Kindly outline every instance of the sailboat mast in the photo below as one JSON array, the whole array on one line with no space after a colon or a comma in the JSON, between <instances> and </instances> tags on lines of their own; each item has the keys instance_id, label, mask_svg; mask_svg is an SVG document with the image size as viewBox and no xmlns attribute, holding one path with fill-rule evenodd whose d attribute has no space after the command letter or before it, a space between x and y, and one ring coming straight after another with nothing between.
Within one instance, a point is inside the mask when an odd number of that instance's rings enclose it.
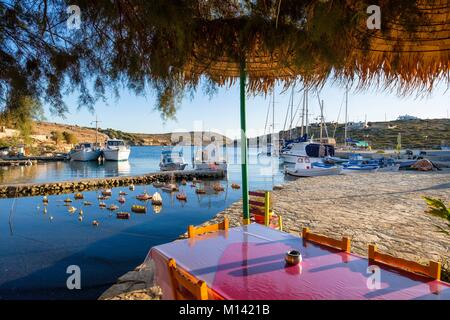
<instances>
[{"instance_id":1,"label":"sailboat mast","mask_svg":"<svg viewBox=\"0 0 450 320\"><path fill-rule=\"evenodd\" d=\"M320 120L320 143L322 143L323 135L323 99L321 102L319 99L321 113Z\"/></svg>"},{"instance_id":2,"label":"sailboat mast","mask_svg":"<svg viewBox=\"0 0 450 320\"><path fill-rule=\"evenodd\" d=\"M273 93L272 110L272 137L274 137L275 129L275 89L274 87Z\"/></svg>"},{"instance_id":3,"label":"sailboat mast","mask_svg":"<svg viewBox=\"0 0 450 320\"><path fill-rule=\"evenodd\" d=\"M305 98L306 114L306 118L305 123L306 127L305 131L308 136L309 134L309 116L308 111L309 113L308 106L308 89L306 89Z\"/></svg>"},{"instance_id":4,"label":"sailboat mast","mask_svg":"<svg viewBox=\"0 0 450 320\"><path fill-rule=\"evenodd\" d=\"M291 96L291 109L290 107L291 114L290 121L289 134L291 140L292 138L292 132L293 116L293 112L294 102L293 104L294 96L294 86L292 87Z\"/></svg>"},{"instance_id":5,"label":"sailboat mast","mask_svg":"<svg viewBox=\"0 0 450 320\"><path fill-rule=\"evenodd\" d=\"M345 118L344 141L344 145L347 146L347 142L348 126L348 85L347 84L346 89L345 98L346 96L345 103Z\"/></svg>"},{"instance_id":6,"label":"sailboat mast","mask_svg":"<svg viewBox=\"0 0 450 320\"><path fill-rule=\"evenodd\" d=\"M304 133L305 115L305 110L306 92L306 88L303 93L302 109L301 120L302 120L301 125L301 135L303 138Z\"/></svg>"}]
</instances>

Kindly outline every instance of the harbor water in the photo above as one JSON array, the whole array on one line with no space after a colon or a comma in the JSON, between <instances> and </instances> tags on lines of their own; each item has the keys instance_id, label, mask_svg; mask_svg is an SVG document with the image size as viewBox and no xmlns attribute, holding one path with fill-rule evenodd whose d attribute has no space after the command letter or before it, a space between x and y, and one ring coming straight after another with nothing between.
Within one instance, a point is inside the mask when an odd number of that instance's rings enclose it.
<instances>
[{"instance_id":1,"label":"harbor water","mask_svg":"<svg viewBox=\"0 0 450 320\"><path fill-rule=\"evenodd\" d=\"M198 195L191 183L179 187L187 196L187 202L180 202L175 197L175 193L166 193L152 186L136 186L134 192L125 187L113 189L111 198L104 201L108 207L113 203L120 208L114 212L99 207L98 191L83 192L84 200L75 200L73 194L48 196L48 206L43 205L42 197L0 199L0 299L95 299L121 276L141 263L152 246L171 241L186 231L188 225L202 223L241 198L241 190L231 189L231 183L240 183L239 149L229 149L226 154L230 162L227 175L220 183L224 188L223 192L212 192L212 182L205 181L200 185L208 194ZM129 161L104 163L58 162L35 165L31 167L18 167L3 169L1 176L1 184L65 181L86 178L138 175L159 171L161 147L133 147ZM258 150L250 149L249 172L250 190L271 190L273 186L284 181L281 167L276 159L258 156ZM70 266L79 267L81 272L81 289L68 290L66 283L69 276L67 272ZM145 191L151 194L158 192L162 194L163 206L159 208L137 200L136 196ZM147 214L131 214L132 204L141 204L147 206ZM130 220L116 219L116 211L131 212ZM192 151L190 147L184 147L185 160L190 162ZM117 201L120 191L127 193L124 205ZM69 197L73 202L66 206L64 200ZM85 201L92 202L89 206L84 205ZM69 212L71 207L75 208L76 212ZM98 226L93 225L94 220L98 222Z\"/></svg>"}]
</instances>

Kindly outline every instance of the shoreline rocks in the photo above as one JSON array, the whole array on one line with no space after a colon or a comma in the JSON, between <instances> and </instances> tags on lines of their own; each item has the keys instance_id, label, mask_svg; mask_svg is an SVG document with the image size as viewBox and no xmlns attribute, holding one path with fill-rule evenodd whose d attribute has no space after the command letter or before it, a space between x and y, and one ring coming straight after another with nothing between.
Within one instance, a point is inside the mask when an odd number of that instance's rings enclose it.
<instances>
[{"instance_id":1,"label":"shoreline rocks","mask_svg":"<svg viewBox=\"0 0 450 320\"><path fill-rule=\"evenodd\" d=\"M53 195L77 192L78 191L84 191L95 190L107 187L113 188L114 187L151 184L157 181L169 181L173 178L178 181L183 180L191 181L198 178L205 179L219 179L224 177L225 173L222 171L199 171L194 170L190 171L180 171L152 173L140 176L130 176L106 178L84 179L73 181L67 181L48 183L0 185L0 198L10 198L34 196L47 195Z\"/></svg>"}]
</instances>

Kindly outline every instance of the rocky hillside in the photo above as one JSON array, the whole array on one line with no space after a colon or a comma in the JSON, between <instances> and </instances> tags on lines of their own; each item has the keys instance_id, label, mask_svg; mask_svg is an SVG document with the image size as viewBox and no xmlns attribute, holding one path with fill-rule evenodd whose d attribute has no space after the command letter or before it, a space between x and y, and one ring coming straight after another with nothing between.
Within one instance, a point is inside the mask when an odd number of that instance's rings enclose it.
<instances>
[{"instance_id":1,"label":"rocky hillside","mask_svg":"<svg viewBox=\"0 0 450 320\"><path fill-rule=\"evenodd\" d=\"M151 134L133 133L129 133L108 128L110 129L99 129L102 133L112 138L116 138L125 140L132 145L171 145L180 143L182 144L189 145L194 142L199 145L199 141L203 141L203 144L208 144L214 139L217 141L224 142L228 144L232 141L221 134L210 132L212 133L206 132L203 133L199 132L181 132L173 133Z\"/></svg>"},{"instance_id":2,"label":"rocky hillside","mask_svg":"<svg viewBox=\"0 0 450 320\"><path fill-rule=\"evenodd\" d=\"M397 144L397 138L400 132L403 149L421 149L438 148L444 143L450 146L450 119L435 119L423 120L419 119L417 120L380 122L368 122L367 126L350 126L348 133L348 137L357 140L367 140L373 149L394 149ZM337 127L335 137L338 144L343 143L344 137L344 125L340 123ZM319 137L320 133L320 128L318 124L312 124L311 131L315 138ZM336 126L327 122L329 136L332 137ZM295 128L294 134L300 133L300 128Z\"/></svg>"}]
</instances>

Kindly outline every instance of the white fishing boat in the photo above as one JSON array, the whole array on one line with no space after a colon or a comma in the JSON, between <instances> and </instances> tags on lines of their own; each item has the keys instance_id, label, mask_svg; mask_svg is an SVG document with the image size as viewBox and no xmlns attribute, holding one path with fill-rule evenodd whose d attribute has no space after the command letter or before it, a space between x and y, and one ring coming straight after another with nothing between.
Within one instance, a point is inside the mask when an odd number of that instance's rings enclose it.
<instances>
[{"instance_id":1,"label":"white fishing boat","mask_svg":"<svg viewBox=\"0 0 450 320\"><path fill-rule=\"evenodd\" d=\"M188 164L184 159L183 157L183 153L182 151L176 152L172 150L162 150L161 155L161 160L159 166L161 171L165 171L184 170Z\"/></svg>"},{"instance_id":2,"label":"white fishing boat","mask_svg":"<svg viewBox=\"0 0 450 320\"><path fill-rule=\"evenodd\" d=\"M293 176L302 177L315 177L320 176L339 175L341 172L341 167L331 165L315 166L311 163L311 158L302 156L297 158L297 161L294 169L286 168L285 173Z\"/></svg>"},{"instance_id":3,"label":"white fishing boat","mask_svg":"<svg viewBox=\"0 0 450 320\"><path fill-rule=\"evenodd\" d=\"M297 163L297 159L300 157L309 157L312 162L318 162L322 159L326 157L334 157L334 147L331 145L316 143L309 141L304 141L300 142L296 142L290 143L280 152L280 157L284 162L289 163Z\"/></svg>"},{"instance_id":4,"label":"white fishing boat","mask_svg":"<svg viewBox=\"0 0 450 320\"><path fill-rule=\"evenodd\" d=\"M124 140L118 139L108 139L105 147L103 150L103 155L106 161L125 161L129 159L130 153L131 152L130 147L125 144Z\"/></svg>"},{"instance_id":5,"label":"white fishing boat","mask_svg":"<svg viewBox=\"0 0 450 320\"><path fill-rule=\"evenodd\" d=\"M194 160L194 166L195 170L220 170L227 171L227 167L228 167L226 159L214 152L209 152L206 150L198 150L198 151Z\"/></svg>"},{"instance_id":6,"label":"white fishing boat","mask_svg":"<svg viewBox=\"0 0 450 320\"><path fill-rule=\"evenodd\" d=\"M91 143L80 143L73 149L69 152L69 156L72 161L94 161L98 159L101 154L101 150L97 147L95 146Z\"/></svg>"}]
</instances>

